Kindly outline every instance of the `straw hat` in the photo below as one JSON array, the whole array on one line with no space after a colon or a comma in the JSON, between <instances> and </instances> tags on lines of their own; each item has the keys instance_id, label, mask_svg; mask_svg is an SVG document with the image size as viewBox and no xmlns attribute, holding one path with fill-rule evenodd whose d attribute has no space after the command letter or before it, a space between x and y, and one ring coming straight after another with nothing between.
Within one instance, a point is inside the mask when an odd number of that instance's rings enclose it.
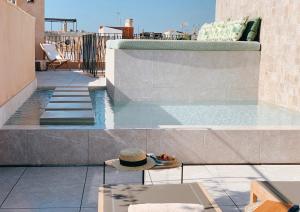
<instances>
[{"instance_id":1,"label":"straw hat","mask_svg":"<svg viewBox=\"0 0 300 212\"><path fill-rule=\"evenodd\" d=\"M139 171L146 170L150 169L154 167L156 163L155 162L152 158L148 157L144 151L139 149L125 149L120 152L119 159L114 159L107 161L106 162L107 165L110 165L121 171Z\"/></svg>"}]
</instances>

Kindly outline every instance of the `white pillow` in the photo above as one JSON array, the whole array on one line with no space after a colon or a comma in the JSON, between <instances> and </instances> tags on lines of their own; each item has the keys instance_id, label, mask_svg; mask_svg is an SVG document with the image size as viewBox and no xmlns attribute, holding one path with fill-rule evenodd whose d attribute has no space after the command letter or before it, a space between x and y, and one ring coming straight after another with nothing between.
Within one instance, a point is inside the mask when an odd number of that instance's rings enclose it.
<instances>
[{"instance_id":1,"label":"white pillow","mask_svg":"<svg viewBox=\"0 0 300 212\"><path fill-rule=\"evenodd\" d=\"M166 203L162 204L142 204L130 205L128 209L128 212L204 212L204 206L199 204L192 204L174 203Z\"/></svg>"}]
</instances>

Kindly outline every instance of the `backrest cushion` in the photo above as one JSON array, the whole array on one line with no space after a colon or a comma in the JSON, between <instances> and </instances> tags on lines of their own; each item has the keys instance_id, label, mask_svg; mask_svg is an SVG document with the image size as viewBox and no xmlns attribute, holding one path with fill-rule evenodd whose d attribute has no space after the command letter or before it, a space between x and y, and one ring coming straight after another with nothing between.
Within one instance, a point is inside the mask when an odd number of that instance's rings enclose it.
<instances>
[{"instance_id":1,"label":"backrest cushion","mask_svg":"<svg viewBox=\"0 0 300 212\"><path fill-rule=\"evenodd\" d=\"M209 24L204 24L201 28L199 32L197 40L200 41L238 41L241 37L246 27L246 22L247 24L248 17L242 19L233 21L217 22L216 22Z\"/></svg>"},{"instance_id":2,"label":"backrest cushion","mask_svg":"<svg viewBox=\"0 0 300 212\"><path fill-rule=\"evenodd\" d=\"M51 60L61 60L63 59L59 53L57 49L55 44L41 44L42 47L44 51L49 59L49 60L53 61Z\"/></svg>"}]
</instances>

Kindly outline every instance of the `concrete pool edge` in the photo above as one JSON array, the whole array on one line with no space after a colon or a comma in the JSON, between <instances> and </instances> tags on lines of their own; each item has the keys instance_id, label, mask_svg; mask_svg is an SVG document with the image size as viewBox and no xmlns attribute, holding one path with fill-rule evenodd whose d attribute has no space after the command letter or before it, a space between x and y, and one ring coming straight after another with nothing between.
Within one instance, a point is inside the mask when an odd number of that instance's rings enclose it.
<instances>
[{"instance_id":1,"label":"concrete pool edge","mask_svg":"<svg viewBox=\"0 0 300 212\"><path fill-rule=\"evenodd\" d=\"M18 109L32 94L36 89L37 87L37 79L35 78L34 80L27 85L20 91L14 96L5 103L5 104L0 106L0 127L2 127L6 122Z\"/></svg>"},{"instance_id":2,"label":"concrete pool edge","mask_svg":"<svg viewBox=\"0 0 300 212\"><path fill-rule=\"evenodd\" d=\"M189 128L149 129L48 129L44 128L36 129L12 129L6 128L0 129L0 166L17 165L101 165L105 160L118 157L119 151L124 148L133 147L141 148L148 152L153 152L157 154L164 153L168 153L177 157L186 163L197 164L300 164L300 127L265 127L261 128L255 127L250 128L246 127L231 127L203 128L187 127Z\"/></svg>"}]
</instances>

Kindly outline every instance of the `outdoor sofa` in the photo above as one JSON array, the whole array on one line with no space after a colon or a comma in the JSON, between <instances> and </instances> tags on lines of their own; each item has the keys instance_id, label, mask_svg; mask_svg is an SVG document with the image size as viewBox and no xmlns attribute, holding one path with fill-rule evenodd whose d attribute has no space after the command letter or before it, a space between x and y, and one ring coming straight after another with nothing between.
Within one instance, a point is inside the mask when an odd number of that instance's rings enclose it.
<instances>
[{"instance_id":1,"label":"outdoor sofa","mask_svg":"<svg viewBox=\"0 0 300 212\"><path fill-rule=\"evenodd\" d=\"M217 22L203 25L199 33L197 41L185 40L111 40L107 42L106 63L107 90L112 100L116 103L125 103L129 101L191 103L207 101L257 101L258 97L258 87L260 64L260 55L261 46L259 42L259 33L260 19L256 17L255 21L248 21L248 17L234 21Z\"/></svg>"}]
</instances>

